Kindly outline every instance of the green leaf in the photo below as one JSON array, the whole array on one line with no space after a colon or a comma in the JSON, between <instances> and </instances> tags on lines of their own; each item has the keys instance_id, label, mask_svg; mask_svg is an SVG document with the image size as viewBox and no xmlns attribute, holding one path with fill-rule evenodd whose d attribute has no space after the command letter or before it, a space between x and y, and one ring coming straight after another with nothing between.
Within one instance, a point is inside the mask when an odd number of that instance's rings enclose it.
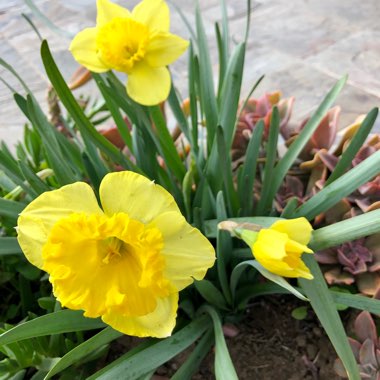
<instances>
[{"instance_id":1,"label":"green leaf","mask_svg":"<svg viewBox=\"0 0 380 380\"><path fill-rule=\"evenodd\" d=\"M88 318L84 317L82 311L64 310L60 310L20 324L7 331L0 335L0 346L21 340L42 336L56 334L79 331L96 329L105 327L105 324L98 319Z\"/></svg>"},{"instance_id":2,"label":"green leaf","mask_svg":"<svg viewBox=\"0 0 380 380\"><path fill-rule=\"evenodd\" d=\"M124 142L128 148L132 151L132 140L130 132L128 127L119 110L118 106L117 106L113 97L106 89L106 85L104 80L101 75L93 73L92 72L92 76L95 80L98 86L98 87L102 94L108 108Z\"/></svg>"},{"instance_id":3,"label":"green leaf","mask_svg":"<svg viewBox=\"0 0 380 380\"><path fill-rule=\"evenodd\" d=\"M171 378L171 380L191 380L193 375L198 371L201 365L204 358L210 350L214 343L212 330L208 330L199 341L194 349L181 366Z\"/></svg>"},{"instance_id":4,"label":"green leaf","mask_svg":"<svg viewBox=\"0 0 380 380\"><path fill-rule=\"evenodd\" d=\"M26 205L19 202L14 201L1 198L0 199L0 216L7 217L14 219L18 219L18 216L25 207Z\"/></svg>"},{"instance_id":5,"label":"green leaf","mask_svg":"<svg viewBox=\"0 0 380 380\"><path fill-rule=\"evenodd\" d=\"M229 309L227 305L226 301L223 295L220 291L213 283L209 281L204 279L204 280L194 282L195 287L206 301L212 305L220 309L227 310Z\"/></svg>"},{"instance_id":6,"label":"green leaf","mask_svg":"<svg viewBox=\"0 0 380 380\"><path fill-rule=\"evenodd\" d=\"M260 120L254 129L246 151L246 157L242 166L240 179L238 183L238 190L240 201L242 211L241 212L243 216L247 216L252 214L254 181L255 181L257 167L257 163L260 151L260 147L264 128L264 124L262 120Z\"/></svg>"},{"instance_id":7,"label":"green leaf","mask_svg":"<svg viewBox=\"0 0 380 380\"><path fill-rule=\"evenodd\" d=\"M22 255L23 253L20 247L16 238L14 237L0 237L0 256L16 254L18 255Z\"/></svg>"},{"instance_id":8,"label":"green leaf","mask_svg":"<svg viewBox=\"0 0 380 380\"><path fill-rule=\"evenodd\" d=\"M285 154L276 166L273 175L273 182L269 192L265 194L263 194L266 199L273 199L289 170L306 144L310 139L320 122L327 112L341 91L347 79L347 75L337 82L335 86L330 91L305 126L299 135L291 145Z\"/></svg>"},{"instance_id":9,"label":"green leaf","mask_svg":"<svg viewBox=\"0 0 380 380\"><path fill-rule=\"evenodd\" d=\"M177 95L176 89L173 84L172 84L168 99L168 102L175 118L181 131L184 135L188 141L191 141L191 136L190 134L188 121L181 107L178 94Z\"/></svg>"},{"instance_id":10,"label":"green leaf","mask_svg":"<svg viewBox=\"0 0 380 380\"><path fill-rule=\"evenodd\" d=\"M199 5L197 3L196 12L196 26L199 57L199 75L200 99L206 120L207 136L207 151L211 152L212 145L214 141L214 138L218 121L218 109L214 90L213 71L210 56L210 50L207 43L207 39L204 28Z\"/></svg>"},{"instance_id":11,"label":"green leaf","mask_svg":"<svg viewBox=\"0 0 380 380\"><path fill-rule=\"evenodd\" d=\"M295 218L303 216L310 220L321 213L331 208L342 199L350 194L359 187L367 182L380 173L380 151L377 151L352 169L337 179L328 186L323 188L320 192L315 195L302 205L296 210L292 217Z\"/></svg>"},{"instance_id":12,"label":"green leaf","mask_svg":"<svg viewBox=\"0 0 380 380\"><path fill-rule=\"evenodd\" d=\"M309 300L319 320L326 332L338 355L342 361L349 375L349 380L360 380L359 370L354 356L347 339L346 334L338 313L333 299L322 274L318 264L312 255L304 255L303 259L313 275L315 279L311 280L299 279L301 286Z\"/></svg>"},{"instance_id":13,"label":"green leaf","mask_svg":"<svg viewBox=\"0 0 380 380\"><path fill-rule=\"evenodd\" d=\"M218 23L215 23L215 28L217 41L219 60L219 72L218 95L219 106L220 104L221 96L221 92L225 82L226 76L226 72L228 61L230 54L230 37L228 19L227 8L225 0L221 0L222 16L222 31L221 31ZM237 98L239 100L240 91Z\"/></svg>"},{"instance_id":14,"label":"green leaf","mask_svg":"<svg viewBox=\"0 0 380 380\"><path fill-rule=\"evenodd\" d=\"M68 158L63 155L57 140L55 128L50 124L45 115L32 95L27 95L27 106L29 118L33 125L40 135L44 144L44 147L46 154L48 160L60 185L68 184L74 182L79 179L72 170L70 166L67 164Z\"/></svg>"},{"instance_id":15,"label":"green leaf","mask_svg":"<svg viewBox=\"0 0 380 380\"><path fill-rule=\"evenodd\" d=\"M6 61L1 58L0 59L0 65L4 67L6 69L11 73L13 74L16 79L17 77L17 79L22 86L24 88L25 92L30 93L30 90L26 84L21 77L12 66L13 65L8 64Z\"/></svg>"},{"instance_id":16,"label":"green leaf","mask_svg":"<svg viewBox=\"0 0 380 380\"><path fill-rule=\"evenodd\" d=\"M122 333L114 330L110 327L106 328L86 341L76 347L64 355L50 370L44 379L46 380L48 379L72 365L78 362L90 354L94 351L123 335Z\"/></svg>"},{"instance_id":17,"label":"green leaf","mask_svg":"<svg viewBox=\"0 0 380 380\"><path fill-rule=\"evenodd\" d=\"M189 139L191 148L196 156L199 150L198 139L198 105L197 101L198 95L197 88L196 84L199 83L198 76L198 69L199 67L197 59L194 55L193 46L192 42L190 42L189 52L188 69L188 73L189 77L188 82L188 88L190 108L191 124L191 139Z\"/></svg>"},{"instance_id":18,"label":"green leaf","mask_svg":"<svg viewBox=\"0 0 380 380\"><path fill-rule=\"evenodd\" d=\"M291 315L294 319L299 320L303 320L307 317L307 313L308 309L306 306L301 306L292 310Z\"/></svg>"},{"instance_id":19,"label":"green leaf","mask_svg":"<svg viewBox=\"0 0 380 380\"><path fill-rule=\"evenodd\" d=\"M220 109L218 121L218 125L221 125L223 129L227 149L230 150L235 133L235 129L239 102L244 65L245 51L246 46L245 43L240 43L235 48L229 62L223 81L223 86L220 95Z\"/></svg>"},{"instance_id":20,"label":"green leaf","mask_svg":"<svg viewBox=\"0 0 380 380\"><path fill-rule=\"evenodd\" d=\"M259 215L265 215L269 213L272 206L273 198L265 195L270 193L271 187L273 186L274 174L274 168L277 156L277 148L280 126L280 118L278 108L275 106L273 109L271 119L269 133L268 142L266 146L266 160L264 168L263 177L263 182L261 190L261 196L259 201L257 205L257 210L255 213Z\"/></svg>"},{"instance_id":21,"label":"green leaf","mask_svg":"<svg viewBox=\"0 0 380 380\"><path fill-rule=\"evenodd\" d=\"M227 274L227 267L229 263L231 258L232 246L232 239L229 233L218 229L217 236L216 254L217 260L217 264L216 266L218 274L219 281L225 298L230 305L232 302L232 297L229 286ZM226 208L224 202L223 193L219 192L217 196L216 205L217 217L219 222L225 220L227 216Z\"/></svg>"},{"instance_id":22,"label":"green leaf","mask_svg":"<svg viewBox=\"0 0 380 380\"><path fill-rule=\"evenodd\" d=\"M360 294L353 294L334 291L330 289L330 293L336 304L340 304L357 309L369 311L369 312L377 315L380 314L380 300L372 298L369 298Z\"/></svg>"},{"instance_id":23,"label":"green leaf","mask_svg":"<svg viewBox=\"0 0 380 380\"><path fill-rule=\"evenodd\" d=\"M309 246L315 251L317 251L339 245L348 241L351 241L380 232L380 225L379 221L380 215L380 210L374 210L364 214L353 217L313 231L312 238Z\"/></svg>"},{"instance_id":24,"label":"green leaf","mask_svg":"<svg viewBox=\"0 0 380 380\"><path fill-rule=\"evenodd\" d=\"M166 122L158 105L153 107L149 107L150 114L157 129L157 133L159 144L159 146L165 160L165 164L174 175L182 182L184 176L186 172L184 165L180 158L172 138L167 127Z\"/></svg>"},{"instance_id":25,"label":"green leaf","mask_svg":"<svg viewBox=\"0 0 380 380\"><path fill-rule=\"evenodd\" d=\"M213 321L214 326L215 344L215 372L216 380L238 380L238 378L227 347L224 337L221 321L219 316L215 309L208 305L203 305L199 311L205 312L209 314Z\"/></svg>"},{"instance_id":26,"label":"green leaf","mask_svg":"<svg viewBox=\"0 0 380 380\"><path fill-rule=\"evenodd\" d=\"M19 161L19 167L27 182L30 186L36 193L38 195L42 194L44 192L51 190L49 186L38 177L34 172L25 162L21 161Z\"/></svg>"},{"instance_id":27,"label":"green leaf","mask_svg":"<svg viewBox=\"0 0 380 380\"><path fill-rule=\"evenodd\" d=\"M210 164L210 173L213 167L218 170L213 174L219 177L222 181L224 189L224 193L226 194L226 204L230 215L236 215L239 207L239 199L238 199L233 180L232 172L231 159L229 152L227 148L223 130L219 125L217 128L216 143L216 147L217 155L210 157L208 164ZM218 165L214 167L212 157L217 157Z\"/></svg>"},{"instance_id":28,"label":"green leaf","mask_svg":"<svg viewBox=\"0 0 380 380\"><path fill-rule=\"evenodd\" d=\"M325 187L341 176L349 167L352 163L352 161L361 147L362 147L372 128L375 122L378 115L378 108L373 108L367 115L363 121L360 127L343 153L333 172L331 174L323 186Z\"/></svg>"},{"instance_id":29,"label":"green leaf","mask_svg":"<svg viewBox=\"0 0 380 380\"><path fill-rule=\"evenodd\" d=\"M77 102L68 87L64 79L58 69L52 56L48 45L46 41L43 41L41 48L41 56L47 74L60 99L70 115L75 122L82 136L90 157L96 166L100 166L100 160L93 147L94 144L114 161L128 168L128 162L120 151L116 147L97 131L85 115L82 109ZM103 165L104 174L106 174L106 170Z\"/></svg>"},{"instance_id":30,"label":"green leaf","mask_svg":"<svg viewBox=\"0 0 380 380\"><path fill-rule=\"evenodd\" d=\"M308 299L301 294L298 290L291 285L282 277L272 273L263 267L260 263L255 260L248 260L238 264L234 269L231 276L231 292L235 293L236 286L241 275L243 271L246 267L250 266L254 268L260 272L263 276L273 282L282 287L294 295L298 298L304 301L308 301Z\"/></svg>"},{"instance_id":31,"label":"green leaf","mask_svg":"<svg viewBox=\"0 0 380 380\"><path fill-rule=\"evenodd\" d=\"M210 326L210 319L206 316L201 316L191 322L185 327L171 336L154 344L147 348L131 356L127 354L112 363L88 378L88 380L113 380L118 379L135 380L163 364L184 350L199 338Z\"/></svg>"}]
</instances>

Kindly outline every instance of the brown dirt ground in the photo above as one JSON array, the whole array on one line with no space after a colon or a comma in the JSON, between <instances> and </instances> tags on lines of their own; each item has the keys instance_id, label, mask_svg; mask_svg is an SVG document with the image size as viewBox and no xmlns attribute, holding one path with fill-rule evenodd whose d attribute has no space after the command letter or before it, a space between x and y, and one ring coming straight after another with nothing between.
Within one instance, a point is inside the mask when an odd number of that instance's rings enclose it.
<instances>
[{"instance_id":1,"label":"brown dirt ground","mask_svg":"<svg viewBox=\"0 0 380 380\"><path fill-rule=\"evenodd\" d=\"M228 347L239 378L241 380L340 380L333 370L333 364L337 356L311 308L306 318L300 321L295 319L291 316L292 310L305 303L300 303L294 297L282 295L262 298L249 305L244 319L237 326L238 335L232 338L226 338ZM187 353L185 352L159 368L153 378L155 380L168 380L185 360ZM212 351L204 360L198 373L194 376L192 380L211 380L215 378L213 369L214 355ZM117 350L118 356L132 343L130 338L124 337L121 341L113 343L119 346ZM120 350L120 343L124 349ZM111 346L111 351L115 352L112 348L116 348Z\"/></svg>"}]
</instances>

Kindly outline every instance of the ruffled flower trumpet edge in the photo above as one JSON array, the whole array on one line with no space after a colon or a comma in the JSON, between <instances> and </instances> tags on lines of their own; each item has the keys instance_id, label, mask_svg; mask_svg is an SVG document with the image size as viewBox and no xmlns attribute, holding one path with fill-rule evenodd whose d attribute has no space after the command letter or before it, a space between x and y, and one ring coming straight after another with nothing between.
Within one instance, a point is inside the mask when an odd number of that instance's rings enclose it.
<instances>
[{"instance_id":1,"label":"ruffled flower trumpet edge","mask_svg":"<svg viewBox=\"0 0 380 380\"><path fill-rule=\"evenodd\" d=\"M170 335L176 323L179 292L194 281L203 279L208 269L214 265L215 251L208 239L186 222L172 196L163 188L139 174L126 171L106 175L101 183L99 191L101 203L101 208L92 189L87 183L78 182L44 193L32 201L21 213L18 220L18 241L27 259L34 265L48 273L54 294L63 306L75 310L83 310L86 317L99 317L113 328L126 334L142 337L148 336L162 338Z\"/></svg>"},{"instance_id":2,"label":"ruffled flower trumpet edge","mask_svg":"<svg viewBox=\"0 0 380 380\"><path fill-rule=\"evenodd\" d=\"M128 74L126 89L129 96L135 101L143 105L155 105L165 100L169 95L171 84L171 79L169 71L166 67L178 59L187 49L189 42L169 32L170 22L170 11L164 0L143 0L131 11L107 0L97 0L97 14L96 27L87 28L79 32L73 39L69 48L76 61L91 71L98 73L114 70Z\"/></svg>"},{"instance_id":3,"label":"ruffled flower trumpet edge","mask_svg":"<svg viewBox=\"0 0 380 380\"><path fill-rule=\"evenodd\" d=\"M311 225L306 218L301 217L296 219L282 220L277 221L268 228L264 228L258 225L246 223L240 224L230 221L226 221L219 224L219 229L227 230L233 235L243 240L251 248L253 256L267 270L272 273L283 277L296 278L300 277L311 280L313 277L309 269L303 262L301 257L303 253L314 253L307 245L310 241L313 229Z\"/></svg>"}]
</instances>

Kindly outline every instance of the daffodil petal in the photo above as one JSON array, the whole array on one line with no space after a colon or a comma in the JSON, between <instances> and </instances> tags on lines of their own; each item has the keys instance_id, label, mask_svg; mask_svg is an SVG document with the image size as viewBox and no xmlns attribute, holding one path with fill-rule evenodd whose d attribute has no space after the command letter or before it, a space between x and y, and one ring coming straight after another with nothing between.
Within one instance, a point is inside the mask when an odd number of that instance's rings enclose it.
<instances>
[{"instance_id":1,"label":"daffodil petal","mask_svg":"<svg viewBox=\"0 0 380 380\"><path fill-rule=\"evenodd\" d=\"M129 171L110 173L105 176L101 183L99 192L102 205L105 214L110 215L120 212L123 212L129 215L129 217L137 220L143 223L149 223L160 214L169 211L174 211L179 213L180 211L172 195L159 185L156 184L145 177L136 173Z\"/></svg>"},{"instance_id":2,"label":"daffodil petal","mask_svg":"<svg viewBox=\"0 0 380 380\"><path fill-rule=\"evenodd\" d=\"M155 105L160 103L167 99L170 91L171 82L170 73L166 67L161 67L155 68L150 66L144 62L140 62L134 66L133 71L129 73L126 87L128 95L135 101L143 105Z\"/></svg>"},{"instance_id":3,"label":"daffodil petal","mask_svg":"<svg viewBox=\"0 0 380 380\"><path fill-rule=\"evenodd\" d=\"M150 66L155 67L167 66L176 60L184 53L188 46L189 42L173 34L165 32L158 32L153 35L149 41L147 48L145 59Z\"/></svg>"},{"instance_id":4,"label":"daffodil petal","mask_svg":"<svg viewBox=\"0 0 380 380\"><path fill-rule=\"evenodd\" d=\"M270 228L279 232L287 234L289 238L301 244L305 245L309 243L313 229L311 225L306 218L301 217L301 218L292 219L286 220L281 220L274 223Z\"/></svg>"},{"instance_id":5,"label":"daffodil petal","mask_svg":"<svg viewBox=\"0 0 380 380\"><path fill-rule=\"evenodd\" d=\"M104 72L110 70L100 59L97 53L96 39L97 29L95 28L86 28L77 34L72 41L69 48L75 59L78 62L89 70L95 72L99 73Z\"/></svg>"},{"instance_id":6,"label":"daffodil petal","mask_svg":"<svg viewBox=\"0 0 380 380\"><path fill-rule=\"evenodd\" d=\"M62 218L66 217L75 212L80 212L88 214L103 214L98 204L94 193L91 187L85 183L79 182L73 184L67 185L59 189L43 193L39 197L34 200L23 210L18 219L18 241L26 257L31 263L39 268L43 267L42 248L47 240L51 230L55 223Z\"/></svg>"},{"instance_id":7,"label":"daffodil petal","mask_svg":"<svg viewBox=\"0 0 380 380\"><path fill-rule=\"evenodd\" d=\"M96 23L97 21L97 26L101 26L112 20L114 18L127 18L132 16L129 10L120 6L120 5L113 3L108 0L97 0L97 16Z\"/></svg>"},{"instance_id":8,"label":"daffodil petal","mask_svg":"<svg viewBox=\"0 0 380 380\"><path fill-rule=\"evenodd\" d=\"M283 259L286 255L285 246L288 239L287 235L270 229L264 229L259 231L256 242L253 245L253 252L255 257L259 261L258 257L263 258L269 258L272 260L279 260Z\"/></svg>"},{"instance_id":9,"label":"daffodil petal","mask_svg":"<svg viewBox=\"0 0 380 380\"><path fill-rule=\"evenodd\" d=\"M286 244L286 250L287 252L304 253L313 253L313 251L305 245L301 244L294 240L289 239Z\"/></svg>"},{"instance_id":10,"label":"daffodil petal","mask_svg":"<svg viewBox=\"0 0 380 380\"><path fill-rule=\"evenodd\" d=\"M165 1L161 0L144 0L135 6L132 12L133 18L137 21L148 26L152 31L154 30L169 31L170 25L170 16L169 9Z\"/></svg>"},{"instance_id":11,"label":"daffodil petal","mask_svg":"<svg viewBox=\"0 0 380 380\"><path fill-rule=\"evenodd\" d=\"M207 238L202 235L199 230L194 228L186 222L185 218L179 212L169 212L159 215L152 223L153 226L159 229L162 235L164 244L161 254L165 257L166 267L164 272L167 279L179 290L181 290L190 284L193 283L194 279L199 280L203 279L208 269L213 266L215 259L215 252L213 247Z\"/></svg>"},{"instance_id":12,"label":"daffodil petal","mask_svg":"<svg viewBox=\"0 0 380 380\"><path fill-rule=\"evenodd\" d=\"M157 301L157 306L154 311L144 316L136 317L126 317L120 314L110 313L102 316L102 320L113 328L126 334L141 337L153 337L162 338L170 336L175 326L178 303L178 293L174 293L165 298L159 298Z\"/></svg>"}]
</instances>

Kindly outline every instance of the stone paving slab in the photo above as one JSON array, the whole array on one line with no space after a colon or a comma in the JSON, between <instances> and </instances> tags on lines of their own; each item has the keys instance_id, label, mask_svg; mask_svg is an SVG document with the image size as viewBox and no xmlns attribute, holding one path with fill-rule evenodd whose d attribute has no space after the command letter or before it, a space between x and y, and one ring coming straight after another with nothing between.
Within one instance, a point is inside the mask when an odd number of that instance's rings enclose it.
<instances>
[{"instance_id":1,"label":"stone paving slab","mask_svg":"<svg viewBox=\"0 0 380 380\"><path fill-rule=\"evenodd\" d=\"M257 97L265 92L281 89L285 96L296 96L293 123L298 122L314 109L336 80L348 72L350 81L336 103L342 105L341 128L351 123L358 114L368 112L373 106L380 106L380 2L376 0L323 0L315 1L295 0L288 2L281 0L253 0L250 37L247 49L245 74L243 82L243 96L247 94L254 82L264 73L266 77L256 92ZM48 39L50 48L65 78L69 79L77 66L67 49L71 40L53 32L42 22L34 16L22 0L0 0L0 57L12 64L35 93L42 106L46 111L45 97L48 83L39 55L39 39L20 14L25 13L32 18L43 37ZM95 25L96 12L95 0L34 0L43 13L67 34L73 35L83 28ZM18 110L7 88L0 81L0 138L11 144L21 137L25 119ZM210 53L214 66L214 77L218 72L214 23L222 19L218 0L201 0L200 5L210 43ZM246 2L242 0L226 0L232 40L240 41L244 35L246 19ZM172 68L173 79L181 92L185 97L187 86L187 59L184 55ZM173 0L194 27L194 2L186 0ZM172 31L185 37L190 36L180 16L172 9ZM0 76L21 92L21 87L13 77L0 67ZM119 0L120 4L131 9L138 0ZM92 94L95 90L93 85L86 89ZM380 131L379 119L376 129Z\"/></svg>"}]
</instances>

